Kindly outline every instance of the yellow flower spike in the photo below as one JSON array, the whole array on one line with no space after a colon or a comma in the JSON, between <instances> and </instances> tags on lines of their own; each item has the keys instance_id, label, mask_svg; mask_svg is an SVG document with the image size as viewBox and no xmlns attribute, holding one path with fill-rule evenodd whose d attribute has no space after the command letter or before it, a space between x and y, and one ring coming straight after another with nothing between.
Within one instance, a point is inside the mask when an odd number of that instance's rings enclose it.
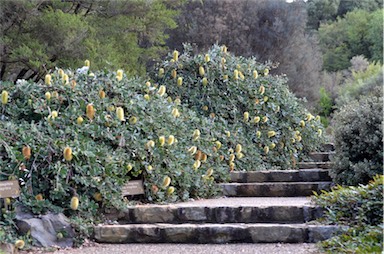
<instances>
[{"instance_id":1,"label":"yellow flower spike","mask_svg":"<svg viewBox=\"0 0 384 254\"><path fill-rule=\"evenodd\" d=\"M305 123L302 119L300 122L300 125L302 128L305 127Z\"/></svg>"},{"instance_id":2,"label":"yellow flower spike","mask_svg":"<svg viewBox=\"0 0 384 254\"><path fill-rule=\"evenodd\" d=\"M223 77L224 81L225 81L229 80L229 76L228 75L224 75Z\"/></svg>"},{"instance_id":3,"label":"yellow flower spike","mask_svg":"<svg viewBox=\"0 0 384 254\"><path fill-rule=\"evenodd\" d=\"M267 146L266 145L263 149L265 154L268 154L269 152L269 147Z\"/></svg>"},{"instance_id":4,"label":"yellow flower spike","mask_svg":"<svg viewBox=\"0 0 384 254\"><path fill-rule=\"evenodd\" d=\"M207 53L204 58L204 60L206 63L210 62L210 57Z\"/></svg>"},{"instance_id":5,"label":"yellow flower spike","mask_svg":"<svg viewBox=\"0 0 384 254\"><path fill-rule=\"evenodd\" d=\"M265 116L262 118L262 122L265 123L269 120L267 116Z\"/></svg>"},{"instance_id":6,"label":"yellow flower spike","mask_svg":"<svg viewBox=\"0 0 384 254\"><path fill-rule=\"evenodd\" d=\"M52 94L53 97L57 99L59 98L59 95L57 91L53 91Z\"/></svg>"},{"instance_id":7,"label":"yellow flower spike","mask_svg":"<svg viewBox=\"0 0 384 254\"><path fill-rule=\"evenodd\" d=\"M171 75L174 80L177 76L177 72L176 69L174 69L171 71Z\"/></svg>"},{"instance_id":8,"label":"yellow flower spike","mask_svg":"<svg viewBox=\"0 0 384 254\"><path fill-rule=\"evenodd\" d=\"M146 87L150 87L151 86L151 82L148 81L145 83Z\"/></svg>"},{"instance_id":9,"label":"yellow flower spike","mask_svg":"<svg viewBox=\"0 0 384 254\"><path fill-rule=\"evenodd\" d=\"M93 119L95 115L95 110L92 104L88 104L86 107L86 116L87 116L89 120L93 120Z\"/></svg>"},{"instance_id":10,"label":"yellow flower spike","mask_svg":"<svg viewBox=\"0 0 384 254\"><path fill-rule=\"evenodd\" d=\"M310 121L315 118L314 117L312 114L308 113L307 116L307 121Z\"/></svg>"},{"instance_id":11,"label":"yellow flower spike","mask_svg":"<svg viewBox=\"0 0 384 254\"><path fill-rule=\"evenodd\" d=\"M317 132L319 137L323 136L322 135L322 129L318 129L318 131Z\"/></svg>"},{"instance_id":12,"label":"yellow flower spike","mask_svg":"<svg viewBox=\"0 0 384 254\"><path fill-rule=\"evenodd\" d=\"M174 193L175 189L172 185L171 188L170 186L167 190L167 195L172 195Z\"/></svg>"},{"instance_id":13,"label":"yellow flower spike","mask_svg":"<svg viewBox=\"0 0 384 254\"><path fill-rule=\"evenodd\" d=\"M44 199L42 194L37 194L35 197L36 200L38 201L42 201Z\"/></svg>"},{"instance_id":14,"label":"yellow flower spike","mask_svg":"<svg viewBox=\"0 0 384 254\"><path fill-rule=\"evenodd\" d=\"M63 152L64 159L67 161L71 161L73 159L72 150L71 148L67 146L67 148L66 146Z\"/></svg>"},{"instance_id":15,"label":"yellow flower spike","mask_svg":"<svg viewBox=\"0 0 384 254\"><path fill-rule=\"evenodd\" d=\"M46 100L49 101L51 98L51 93L50 92L46 92L45 95Z\"/></svg>"},{"instance_id":16,"label":"yellow flower spike","mask_svg":"<svg viewBox=\"0 0 384 254\"><path fill-rule=\"evenodd\" d=\"M163 96L165 94L166 90L166 86L162 85L161 85L158 91L159 96Z\"/></svg>"},{"instance_id":17,"label":"yellow flower spike","mask_svg":"<svg viewBox=\"0 0 384 254\"><path fill-rule=\"evenodd\" d=\"M119 69L116 74L116 77L117 81L121 81L123 78L123 70Z\"/></svg>"},{"instance_id":18,"label":"yellow flower spike","mask_svg":"<svg viewBox=\"0 0 384 254\"><path fill-rule=\"evenodd\" d=\"M299 142L303 139L302 138L301 136L297 136L295 137L298 142Z\"/></svg>"},{"instance_id":19,"label":"yellow flower spike","mask_svg":"<svg viewBox=\"0 0 384 254\"><path fill-rule=\"evenodd\" d=\"M196 129L195 131L194 129L193 136L193 141L195 141L199 139L201 132L200 134L200 130Z\"/></svg>"},{"instance_id":20,"label":"yellow flower spike","mask_svg":"<svg viewBox=\"0 0 384 254\"><path fill-rule=\"evenodd\" d=\"M260 138L261 137L261 133L262 132L258 131L256 133L257 138Z\"/></svg>"},{"instance_id":21,"label":"yellow flower spike","mask_svg":"<svg viewBox=\"0 0 384 254\"><path fill-rule=\"evenodd\" d=\"M175 141L175 137L173 135L169 135L167 142L168 145L172 145Z\"/></svg>"},{"instance_id":22,"label":"yellow flower spike","mask_svg":"<svg viewBox=\"0 0 384 254\"><path fill-rule=\"evenodd\" d=\"M147 94L145 94L144 97L145 100L149 101L150 100L150 96Z\"/></svg>"},{"instance_id":23,"label":"yellow flower spike","mask_svg":"<svg viewBox=\"0 0 384 254\"><path fill-rule=\"evenodd\" d=\"M56 111L52 111L51 114L52 119L54 119L58 117L58 112Z\"/></svg>"},{"instance_id":24,"label":"yellow flower spike","mask_svg":"<svg viewBox=\"0 0 384 254\"><path fill-rule=\"evenodd\" d=\"M280 112L280 107L279 104L275 110L275 114L276 113Z\"/></svg>"},{"instance_id":25,"label":"yellow flower spike","mask_svg":"<svg viewBox=\"0 0 384 254\"><path fill-rule=\"evenodd\" d=\"M134 116L133 116L129 118L129 123L132 124L136 124L137 122L137 118Z\"/></svg>"},{"instance_id":26,"label":"yellow flower spike","mask_svg":"<svg viewBox=\"0 0 384 254\"><path fill-rule=\"evenodd\" d=\"M269 69L266 68L264 71L264 76L268 76L269 72Z\"/></svg>"},{"instance_id":27,"label":"yellow flower spike","mask_svg":"<svg viewBox=\"0 0 384 254\"><path fill-rule=\"evenodd\" d=\"M271 150L275 148L276 146L276 144L275 143L271 143L269 146L270 151Z\"/></svg>"},{"instance_id":28,"label":"yellow flower spike","mask_svg":"<svg viewBox=\"0 0 384 254\"><path fill-rule=\"evenodd\" d=\"M45 84L47 85L51 85L52 76L50 74L46 74L45 79Z\"/></svg>"},{"instance_id":29,"label":"yellow flower spike","mask_svg":"<svg viewBox=\"0 0 384 254\"><path fill-rule=\"evenodd\" d=\"M223 53L227 53L227 48L224 44L221 48L221 50Z\"/></svg>"},{"instance_id":30,"label":"yellow flower spike","mask_svg":"<svg viewBox=\"0 0 384 254\"><path fill-rule=\"evenodd\" d=\"M296 141L296 139L295 138L291 138L291 143L295 143Z\"/></svg>"},{"instance_id":31,"label":"yellow flower spike","mask_svg":"<svg viewBox=\"0 0 384 254\"><path fill-rule=\"evenodd\" d=\"M226 136L228 137L232 136L231 135L230 131L225 131Z\"/></svg>"},{"instance_id":32,"label":"yellow flower spike","mask_svg":"<svg viewBox=\"0 0 384 254\"><path fill-rule=\"evenodd\" d=\"M70 207L72 210L77 210L79 205L79 198L75 196L74 196L71 198Z\"/></svg>"},{"instance_id":33,"label":"yellow flower spike","mask_svg":"<svg viewBox=\"0 0 384 254\"><path fill-rule=\"evenodd\" d=\"M80 116L79 116L76 121L77 123L77 124L81 125L83 123L84 119Z\"/></svg>"},{"instance_id":34,"label":"yellow flower spike","mask_svg":"<svg viewBox=\"0 0 384 254\"><path fill-rule=\"evenodd\" d=\"M16 241L14 245L15 245L15 248L19 249L23 249L25 245L25 242L22 240L20 239Z\"/></svg>"},{"instance_id":35,"label":"yellow flower spike","mask_svg":"<svg viewBox=\"0 0 384 254\"><path fill-rule=\"evenodd\" d=\"M229 159L230 162L233 162L235 159L235 155L234 154L230 154Z\"/></svg>"},{"instance_id":36,"label":"yellow flower spike","mask_svg":"<svg viewBox=\"0 0 384 254\"><path fill-rule=\"evenodd\" d=\"M5 203L6 205L10 205L11 203L11 198L5 198Z\"/></svg>"},{"instance_id":37,"label":"yellow flower spike","mask_svg":"<svg viewBox=\"0 0 384 254\"><path fill-rule=\"evenodd\" d=\"M249 112L244 112L243 114L243 118L244 122L248 122L249 120Z\"/></svg>"},{"instance_id":38,"label":"yellow flower spike","mask_svg":"<svg viewBox=\"0 0 384 254\"><path fill-rule=\"evenodd\" d=\"M235 168L235 164L232 162L229 163L230 171L233 171Z\"/></svg>"},{"instance_id":39,"label":"yellow flower spike","mask_svg":"<svg viewBox=\"0 0 384 254\"><path fill-rule=\"evenodd\" d=\"M189 148L188 151L191 155L194 155L197 151L197 147L195 146L193 146Z\"/></svg>"},{"instance_id":40,"label":"yellow flower spike","mask_svg":"<svg viewBox=\"0 0 384 254\"><path fill-rule=\"evenodd\" d=\"M200 66L199 69L199 75L203 77L205 75L205 71L203 66Z\"/></svg>"},{"instance_id":41,"label":"yellow flower spike","mask_svg":"<svg viewBox=\"0 0 384 254\"><path fill-rule=\"evenodd\" d=\"M207 78L205 76L202 80L202 84L203 86L207 86L208 82Z\"/></svg>"},{"instance_id":42,"label":"yellow flower spike","mask_svg":"<svg viewBox=\"0 0 384 254\"><path fill-rule=\"evenodd\" d=\"M242 150L242 148L241 144L237 144L235 150L236 153L240 153Z\"/></svg>"},{"instance_id":43,"label":"yellow flower spike","mask_svg":"<svg viewBox=\"0 0 384 254\"><path fill-rule=\"evenodd\" d=\"M201 161L203 153L201 152L203 151L198 150L197 151L194 157L195 160L200 160ZM193 152L191 149L191 154Z\"/></svg>"},{"instance_id":44,"label":"yellow flower spike","mask_svg":"<svg viewBox=\"0 0 384 254\"><path fill-rule=\"evenodd\" d=\"M63 78L64 74L65 74L63 70L61 68L60 70L59 68L58 73L61 78Z\"/></svg>"},{"instance_id":45,"label":"yellow flower spike","mask_svg":"<svg viewBox=\"0 0 384 254\"><path fill-rule=\"evenodd\" d=\"M146 144L146 146L145 146L147 150L148 150L154 147L155 146L155 142L153 140L149 140Z\"/></svg>"},{"instance_id":46,"label":"yellow flower spike","mask_svg":"<svg viewBox=\"0 0 384 254\"><path fill-rule=\"evenodd\" d=\"M177 85L180 86L182 86L183 80L183 78L182 77L178 77L177 81Z\"/></svg>"},{"instance_id":47,"label":"yellow flower spike","mask_svg":"<svg viewBox=\"0 0 384 254\"><path fill-rule=\"evenodd\" d=\"M285 145L283 142L278 143L280 144L280 149L283 149Z\"/></svg>"},{"instance_id":48,"label":"yellow flower spike","mask_svg":"<svg viewBox=\"0 0 384 254\"><path fill-rule=\"evenodd\" d=\"M149 166L148 164L147 169L149 171L153 170L153 168L150 164Z\"/></svg>"},{"instance_id":49,"label":"yellow flower spike","mask_svg":"<svg viewBox=\"0 0 384 254\"><path fill-rule=\"evenodd\" d=\"M173 53L173 59L174 61L178 61L179 53L177 50L174 50Z\"/></svg>"},{"instance_id":50,"label":"yellow flower spike","mask_svg":"<svg viewBox=\"0 0 384 254\"><path fill-rule=\"evenodd\" d=\"M276 132L274 131L268 131L267 135L268 137L269 138L270 138L276 135Z\"/></svg>"},{"instance_id":51,"label":"yellow flower spike","mask_svg":"<svg viewBox=\"0 0 384 254\"><path fill-rule=\"evenodd\" d=\"M169 186L171 182L171 178L169 176L165 176L163 180L162 187L165 188Z\"/></svg>"},{"instance_id":52,"label":"yellow flower spike","mask_svg":"<svg viewBox=\"0 0 384 254\"><path fill-rule=\"evenodd\" d=\"M181 104L181 100L178 98L176 98L174 102L175 102L176 105L180 105Z\"/></svg>"},{"instance_id":53,"label":"yellow flower spike","mask_svg":"<svg viewBox=\"0 0 384 254\"><path fill-rule=\"evenodd\" d=\"M62 77L62 80L63 84L66 84L64 85L69 84L69 76L66 74L65 73Z\"/></svg>"},{"instance_id":54,"label":"yellow flower spike","mask_svg":"<svg viewBox=\"0 0 384 254\"><path fill-rule=\"evenodd\" d=\"M74 89L75 88L77 84L75 80L71 80L71 88Z\"/></svg>"},{"instance_id":55,"label":"yellow flower spike","mask_svg":"<svg viewBox=\"0 0 384 254\"><path fill-rule=\"evenodd\" d=\"M84 66L89 67L90 67L90 61L88 59L84 61Z\"/></svg>"},{"instance_id":56,"label":"yellow flower spike","mask_svg":"<svg viewBox=\"0 0 384 254\"><path fill-rule=\"evenodd\" d=\"M165 144L165 140L166 142L165 137L166 136L161 136L158 138L160 146L164 146Z\"/></svg>"},{"instance_id":57,"label":"yellow flower spike","mask_svg":"<svg viewBox=\"0 0 384 254\"><path fill-rule=\"evenodd\" d=\"M239 76L241 80L244 80L245 78L242 72L240 70L239 72Z\"/></svg>"},{"instance_id":58,"label":"yellow flower spike","mask_svg":"<svg viewBox=\"0 0 384 254\"><path fill-rule=\"evenodd\" d=\"M8 97L9 95L7 91L5 90L3 90L1 96L1 100L3 105L7 104L8 102Z\"/></svg>"},{"instance_id":59,"label":"yellow flower spike","mask_svg":"<svg viewBox=\"0 0 384 254\"><path fill-rule=\"evenodd\" d=\"M167 98L167 102L170 103L172 103L173 100L172 99L169 95Z\"/></svg>"},{"instance_id":60,"label":"yellow flower spike","mask_svg":"<svg viewBox=\"0 0 384 254\"><path fill-rule=\"evenodd\" d=\"M262 84L259 88L259 92L262 96L265 92L265 88Z\"/></svg>"},{"instance_id":61,"label":"yellow flower spike","mask_svg":"<svg viewBox=\"0 0 384 254\"><path fill-rule=\"evenodd\" d=\"M244 154L240 152L241 153L236 153L237 160L238 159L242 159L244 156Z\"/></svg>"},{"instance_id":62,"label":"yellow flower spike","mask_svg":"<svg viewBox=\"0 0 384 254\"><path fill-rule=\"evenodd\" d=\"M126 167L128 172L132 170L133 168L132 164L130 162Z\"/></svg>"},{"instance_id":63,"label":"yellow flower spike","mask_svg":"<svg viewBox=\"0 0 384 254\"><path fill-rule=\"evenodd\" d=\"M102 90L100 90L99 93L99 97L100 99L104 99L106 97L106 93Z\"/></svg>"},{"instance_id":64,"label":"yellow flower spike","mask_svg":"<svg viewBox=\"0 0 384 254\"><path fill-rule=\"evenodd\" d=\"M219 150L222 146L222 145L220 141L216 141L215 144L216 148Z\"/></svg>"},{"instance_id":65,"label":"yellow flower spike","mask_svg":"<svg viewBox=\"0 0 384 254\"><path fill-rule=\"evenodd\" d=\"M27 146L23 146L22 151L23 156L25 160L29 160L31 157L31 150L30 146L26 145Z\"/></svg>"},{"instance_id":66,"label":"yellow flower spike","mask_svg":"<svg viewBox=\"0 0 384 254\"><path fill-rule=\"evenodd\" d=\"M254 70L253 73L253 78L256 79L258 78L258 74L257 70Z\"/></svg>"},{"instance_id":67,"label":"yellow flower spike","mask_svg":"<svg viewBox=\"0 0 384 254\"><path fill-rule=\"evenodd\" d=\"M208 157L206 153L205 155L204 152L201 156L201 160L202 162L206 162Z\"/></svg>"},{"instance_id":68,"label":"yellow flower spike","mask_svg":"<svg viewBox=\"0 0 384 254\"><path fill-rule=\"evenodd\" d=\"M201 108L205 111L208 111L208 106L205 105Z\"/></svg>"},{"instance_id":69,"label":"yellow flower spike","mask_svg":"<svg viewBox=\"0 0 384 254\"><path fill-rule=\"evenodd\" d=\"M161 77L163 77L164 73L165 72L163 68L160 68L158 72L158 76Z\"/></svg>"},{"instance_id":70,"label":"yellow flower spike","mask_svg":"<svg viewBox=\"0 0 384 254\"><path fill-rule=\"evenodd\" d=\"M296 130L295 133L295 135L300 135L300 131Z\"/></svg>"},{"instance_id":71,"label":"yellow flower spike","mask_svg":"<svg viewBox=\"0 0 384 254\"><path fill-rule=\"evenodd\" d=\"M235 69L234 72L234 80L238 80L239 76L239 71Z\"/></svg>"},{"instance_id":72,"label":"yellow flower spike","mask_svg":"<svg viewBox=\"0 0 384 254\"><path fill-rule=\"evenodd\" d=\"M102 194L98 192L97 192L93 194L93 198L98 202L102 201Z\"/></svg>"},{"instance_id":73,"label":"yellow flower spike","mask_svg":"<svg viewBox=\"0 0 384 254\"><path fill-rule=\"evenodd\" d=\"M117 107L116 109L116 113L117 117L120 121L125 121L124 113L124 109L121 107Z\"/></svg>"},{"instance_id":74,"label":"yellow flower spike","mask_svg":"<svg viewBox=\"0 0 384 254\"><path fill-rule=\"evenodd\" d=\"M221 64L224 66L226 62L226 59L225 58L221 58Z\"/></svg>"},{"instance_id":75,"label":"yellow flower spike","mask_svg":"<svg viewBox=\"0 0 384 254\"><path fill-rule=\"evenodd\" d=\"M177 118L178 116L179 118L180 114L177 108L173 108L171 113L173 117Z\"/></svg>"},{"instance_id":76,"label":"yellow flower spike","mask_svg":"<svg viewBox=\"0 0 384 254\"><path fill-rule=\"evenodd\" d=\"M266 102L270 99L269 98L268 96L264 96L263 99L264 102Z\"/></svg>"},{"instance_id":77,"label":"yellow flower spike","mask_svg":"<svg viewBox=\"0 0 384 254\"><path fill-rule=\"evenodd\" d=\"M258 116L254 117L253 122L255 123L259 123L260 122L260 118L261 117Z\"/></svg>"},{"instance_id":78,"label":"yellow flower spike","mask_svg":"<svg viewBox=\"0 0 384 254\"><path fill-rule=\"evenodd\" d=\"M205 176L206 175L208 177L212 176L213 172L214 172L213 168L209 168L206 172Z\"/></svg>"},{"instance_id":79,"label":"yellow flower spike","mask_svg":"<svg viewBox=\"0 0 384 254\"><path fill-rule=\"evenodd\" d=\"M193 167L196 171L201 165L201 161L197 160L196 160L193 165Z\"/></svg>"},{"instance_id":80,"label":"yellow flower spike","mask_svg":"<svg viewBox=\"0 0 384 254\"><path fill-rule=\"evenodd\" d=\"M319 115L318 114L315 118L316 121L320 121L320 119L321 119Z\"/></svg>"},{"instance_id":81,"label":"yellow flower spike","mask_svg":"<svg viewBox=\"0 0 384 254\"><path fill-rule=\"evenodd\" d=\"M256 105L259 104L260 100L259 102L259 99L256 98L254 102Z\"/></svg>"}]
</instances>

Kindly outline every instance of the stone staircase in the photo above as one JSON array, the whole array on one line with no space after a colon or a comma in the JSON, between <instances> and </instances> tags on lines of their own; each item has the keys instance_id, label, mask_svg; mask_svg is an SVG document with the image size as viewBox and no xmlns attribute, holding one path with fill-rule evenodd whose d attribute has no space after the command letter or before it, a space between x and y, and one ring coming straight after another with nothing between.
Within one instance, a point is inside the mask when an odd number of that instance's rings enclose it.
<instances>
[{"instance_id":1,"label":"stone staircase","mask_svg":"<svg viewBox=\"0 0 384 254\"><path fill-rule=\"evenodd\" d=\"M314 191L329 190L332 184L328 172L330 166L329 157L332 153L329 148L326 152L310 154L313 162L304 162L299 164L299 170L286 170L247 172L232 172L230 183L221 184L225 198L202 200L169 205L142 205L129 207L124 211L120 212L116 217L119 224L111 225L99 225L95 227L95 238L97 242L112 243L230 243L234 242L251 243L313 243L329 238L338 228L334 226L329 226L307 223L322 216L321 209L311 204L309 197Z\"/></svg>"}]
</instances>

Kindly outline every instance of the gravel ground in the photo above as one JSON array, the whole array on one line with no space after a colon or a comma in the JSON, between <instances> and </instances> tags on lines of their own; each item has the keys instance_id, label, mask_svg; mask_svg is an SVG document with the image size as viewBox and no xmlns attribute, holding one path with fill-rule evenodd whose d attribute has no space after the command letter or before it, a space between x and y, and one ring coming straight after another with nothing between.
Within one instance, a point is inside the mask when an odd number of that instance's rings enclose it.
<instances>
[{"instance_id":1,"label":"gravel ground","mask_svg":"<svg viewBox=\"0 0 384 254\"><path fill-rule=\"evenodd\" d=\"M303 254L320 254L320 253L315 244L308 244L304 243L300 244L278 244L272 243L274 244L93 244L93 246L47 252L42 250L37 250L30 252L23 252L21 253L38 254L44 253L65 254L125 254L129 253L146 254L153 254L157 253L166 254L226 254Z\"/></svg>"}]
</instances>

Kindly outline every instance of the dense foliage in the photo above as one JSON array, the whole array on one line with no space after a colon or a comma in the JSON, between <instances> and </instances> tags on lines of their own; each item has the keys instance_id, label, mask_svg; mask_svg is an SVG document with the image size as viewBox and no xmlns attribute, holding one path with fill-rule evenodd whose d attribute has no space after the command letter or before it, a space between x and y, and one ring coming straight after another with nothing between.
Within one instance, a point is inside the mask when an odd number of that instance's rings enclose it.
<instances>
[{"instance_id":1,"label":"dense foliage","mask_svg":"<svg viewBox=\"0 0 384 254\"><path fill-rule=\"evenodd\" d=\"M367 183L373 176L382 172L383 168L383 147L382 143L383 137L382 129L383 115L383 96L377 97L372 96L370 97L364 97L358 101L354 100L342 107L334 116L334 131L336 154L333 159L334 165L330 173L336 182L349 185L356 185L360 183Z\"/></svg>"},{"instance_id":2,"label":"dense foliage","mask_svg":"<svg viewBox=\"0 0 384 254\"><path fill-rule=\"evenodd\" d=\"M186 45L185 52L176 58L172 57L160 64L152 76L155 82L167 85L169 93L174 96L179 96L184 103L202 116L209 117L216 122L227 122L229 130L240 138L245 152L238 168L244 170L250 170L255 169L255 165L278 166L282 168L294 167L297 160L304 154L316 148L322 138L322 127L318 118L311 115L288 89L285 76L273 76L268 74L271 67L269 64L260 64L253 58L236 57L227 51L226 46L220 47L216 45L206 55L202 54L193 55L190 47ZM177 50L173 53L178 55Z\"/></svg>"},{"instance_id":3,"label":"dense foliage","mask_svg":"<svg viewBox=\"0 0 384 254\"><path fill-rule=\"evenodd\" d=\"M357 187L343 187L339 186L330 192L324 192L320 195L313 196L313 199L317 205L319 205L325 209L325 222L332 224L342 225L347 227L341 235L336 236L321 243L322 248L329 253L381 253L383 250L383 205L382 201L383 195L383 175L377 175L374 179L366 185L361 185Z\"/></svg>"}]
</instances>

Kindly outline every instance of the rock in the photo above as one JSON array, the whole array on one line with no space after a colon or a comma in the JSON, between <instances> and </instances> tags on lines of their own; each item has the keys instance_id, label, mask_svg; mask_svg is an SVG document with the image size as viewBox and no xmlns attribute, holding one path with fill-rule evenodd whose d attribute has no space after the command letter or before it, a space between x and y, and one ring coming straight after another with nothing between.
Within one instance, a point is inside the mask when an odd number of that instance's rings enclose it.
<instances>
[{"instance_id":1,"label":"rock","mask_svg":"<svg viewBox=\"0 0 384 254\"><path fill-rule=\"evenodd\" d=\"M74 233L72 228L69 222L68 218L61 213L57 214L50 213L43 215L35 216L31 214L18 212L16 216L16 222L19 229L19 234L26 234L30 232L32 238L34 239L38 246L45 247L60 247L64 248L73 246L73 241Z\"/></svg>"}]
</instances>

